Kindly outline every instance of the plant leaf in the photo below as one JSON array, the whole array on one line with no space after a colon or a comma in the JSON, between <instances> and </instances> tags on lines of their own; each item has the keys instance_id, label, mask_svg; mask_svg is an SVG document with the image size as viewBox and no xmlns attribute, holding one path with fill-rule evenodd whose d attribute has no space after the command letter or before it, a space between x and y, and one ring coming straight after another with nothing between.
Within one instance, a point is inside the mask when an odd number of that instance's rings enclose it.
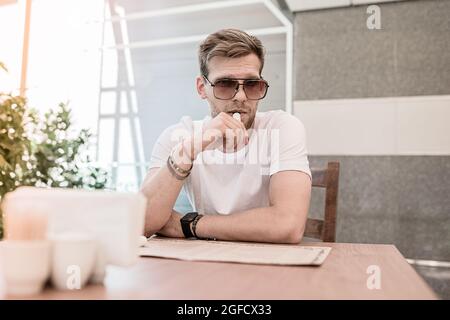
<instances>
[{"instance_id":1,"label":"plant leaf","mask_svg":"<svg viewBox=\"0 0 450 320\"><path fill-rule=\"evenodd\" d=\"M0 69L2 69L7 72L8 72L8 70L5 65L4 63L0 62Z\"/></svg>"}]
</instances>

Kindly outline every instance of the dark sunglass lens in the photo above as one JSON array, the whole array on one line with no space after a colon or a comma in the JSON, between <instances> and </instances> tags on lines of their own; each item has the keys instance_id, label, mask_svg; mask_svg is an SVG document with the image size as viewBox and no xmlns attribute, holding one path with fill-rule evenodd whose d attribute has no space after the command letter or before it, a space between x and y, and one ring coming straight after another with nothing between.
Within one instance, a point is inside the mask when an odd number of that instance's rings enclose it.
<instances>
[{"instance_id":1,"label":"dark sunglass lens","mask_svg":"<svg viewBox=\"0 0 450 320\"><path fill-rule=\"evenodd\" d=\"M265 94L267 89L267 85L265 81L261 80L246 80L244 84L244 89L247 95L248 99L261 99Z\"/></svg>"},{"instance_id":2,"label":"dark sunglass lens","mask_svg":"<svg viewBox=\"0 0 450 320\"><path fill-rule=\"evenodd\" d=\"M233 97L235 95L236 89L238 85L238 81L236 80L218 80L214 85L214 91L217 98L222 99L229 99Z\"/></svg>"},{"instance_id":3,"label":"dark sunglass lens","mask_svg":"<svg viewBox=\"0 0 450 320\"><path fill-rule=\"evenodd\" d=\"M232 88L235 89L237 85L238 81L234 80L218 80L215 84L216 87Z\"/></svg>"}]
</instances>

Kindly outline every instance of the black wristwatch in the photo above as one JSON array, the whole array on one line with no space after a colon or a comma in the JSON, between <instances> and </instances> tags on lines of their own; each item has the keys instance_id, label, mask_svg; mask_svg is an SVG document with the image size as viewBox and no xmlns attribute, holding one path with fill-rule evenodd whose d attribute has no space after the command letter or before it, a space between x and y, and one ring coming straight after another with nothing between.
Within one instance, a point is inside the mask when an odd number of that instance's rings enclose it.
<instances>
[{"instance_id":1,"label":"black wristwatch","mask_svg":"<svg viewBox=\"0 0 450 320\"><path fill-rule=\"evenodd\" d=\"M191 230L191 225L192 223L199 214L197 213L199 212L190 212L186 214L180 219L181 226L184 235L186 239L187 238L195 237Z\"/></svg>"}]
</instances>

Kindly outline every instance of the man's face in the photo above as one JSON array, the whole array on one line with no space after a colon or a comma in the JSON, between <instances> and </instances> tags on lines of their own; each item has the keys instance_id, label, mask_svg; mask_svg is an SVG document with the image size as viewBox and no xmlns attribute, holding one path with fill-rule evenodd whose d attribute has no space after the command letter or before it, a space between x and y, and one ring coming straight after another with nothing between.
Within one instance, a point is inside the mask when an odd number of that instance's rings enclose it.
<instances>
[{"instance_id":1,"label":"man's face","mask_svg":"<svg viewBox=\"0 0 450 320\"><path fill-rule=\"evenodd\" d=\"M213 88L200 75L197 79L197 89L200 96L208 101L211 111L211 116L214 117L221 112L225 112L231 115L236 112L241 113L241 120L248 130L253 124L259 100L248 100L242 86L239 87L239 90L233 98L229 100L221 100L214 97ZM250 54L245 56L237 58L214 57L209 61L208 66L209 73L207 77L212 84L221 79L260 79L260 69L261 63L255 54Z\"/></svg>"}]
</instances>

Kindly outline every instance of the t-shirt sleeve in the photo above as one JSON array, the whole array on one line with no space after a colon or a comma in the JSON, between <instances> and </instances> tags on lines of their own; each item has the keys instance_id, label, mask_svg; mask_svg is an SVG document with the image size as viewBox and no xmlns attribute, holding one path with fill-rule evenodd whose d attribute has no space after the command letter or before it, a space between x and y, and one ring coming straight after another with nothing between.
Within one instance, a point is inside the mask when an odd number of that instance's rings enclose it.
<instances>
[{"instance_id":1,"label":"t-shirt sleeve","mask_svg":"<svg viewBox=\"0 0 450 320\"><path fill-rule=\"evenodd\" d=\"M292 115L284 113L275 120L272 128L271 145L271 150L270 175L274 174L281 171L292 170L300 171L306 173L311 177L311 173L307 156L306 139L306 134L304 126L300 120Z\"/></svg>"},{"instance_id":2,"label":"t-shirt sleeve","mask_svg":"<svg viewBox=\"0 0 450 320\"><path fill-rule=\"evenodd\" d=\"M189 134L187 130L183 128L182 124L177 124L167 128L161 133L153 147L149 165L148 169L154 168L158 168L162 167L166 164L168 156L169 156L174 146L179 142L183 136L187 136Z\"/></svg>"}]
</instances>

